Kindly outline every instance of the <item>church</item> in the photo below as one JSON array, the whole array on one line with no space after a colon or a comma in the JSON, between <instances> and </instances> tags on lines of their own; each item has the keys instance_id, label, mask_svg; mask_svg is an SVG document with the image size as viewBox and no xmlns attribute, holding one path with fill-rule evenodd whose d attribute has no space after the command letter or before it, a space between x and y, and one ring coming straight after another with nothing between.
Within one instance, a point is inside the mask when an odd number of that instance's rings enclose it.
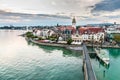
<instances>
[{"instance_id":1,"label":"church","mask_svg":"<svg viewBox=\"0 0 120 80\"><path fill-rule=\"evenodd\" d=\"M73 41L72 44L77 44L81 45L83 41L81 34L80 36L77 29L76 28L76 21L75 17L73 17L72 22L72 27L74 27L76 31L75 30L75 34L72 34L71 37Z\"/></svg>"}]
</instances>

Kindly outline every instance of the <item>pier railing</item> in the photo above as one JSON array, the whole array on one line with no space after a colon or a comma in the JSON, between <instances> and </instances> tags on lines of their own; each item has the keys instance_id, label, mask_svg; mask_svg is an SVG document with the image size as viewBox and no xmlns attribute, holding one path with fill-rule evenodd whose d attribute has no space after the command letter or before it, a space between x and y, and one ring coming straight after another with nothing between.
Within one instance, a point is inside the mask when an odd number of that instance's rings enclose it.
<instances>
[{"instance_id":1,"label":"pier railing","mask_svg":"<svg viewBox=\"0 0 120 80\"><path fill-rule=\"evenodd\" d=\"M90 58L88 53L89 53L87 48L85 44L83 44L83 55L84 57L83 62L83 66L84 72L85 80L97 80L96 76L91 64Z\"/></svg>"}]
</instances>

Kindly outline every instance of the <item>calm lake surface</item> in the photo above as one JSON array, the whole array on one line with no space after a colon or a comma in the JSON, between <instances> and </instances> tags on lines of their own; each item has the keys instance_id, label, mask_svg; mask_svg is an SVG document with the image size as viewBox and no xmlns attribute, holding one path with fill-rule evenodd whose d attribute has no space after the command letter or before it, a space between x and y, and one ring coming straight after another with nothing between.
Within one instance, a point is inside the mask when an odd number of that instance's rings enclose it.
<instances>
[{"instance_id":1,"label":"calm lake surface","mask_svg":"<svg viewBox=\"0 0 120 80\"><path fill-rule=\"evenodd\" d=\"M82 54L81 54L77 52L71 51L61 48L53 47L41 46L30 43L26 41L23 37L19 36L17 36L21 34L25 31L10 31L0 30L0 80L84 80L82 69L82 58L83 58ZM114 61L111 60L111 64L113 64L114 62L114 66L115 66L120 63L117 59L114 59L114 58L116 58L120 59L120 57L115 56L115 57L113 56ZM117 68L112 71L116 72L118 68L120 72L119 66L117 66ZM120 74L119 72L115 74ZM113 65L109 66L111 67ZM120 78L118 75L119 79L120 79ZM101 67L103 70L102 66ZM115 75L114 73L113 75ZM109 72L109 69L108 70Z\"/></svg>"}]
</instances>

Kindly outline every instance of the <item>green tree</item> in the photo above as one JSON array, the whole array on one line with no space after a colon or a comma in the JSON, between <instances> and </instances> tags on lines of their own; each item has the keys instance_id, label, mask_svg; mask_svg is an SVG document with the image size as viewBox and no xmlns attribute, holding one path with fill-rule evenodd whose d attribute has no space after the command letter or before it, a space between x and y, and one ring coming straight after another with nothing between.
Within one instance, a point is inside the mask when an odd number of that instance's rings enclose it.
<instances>
[{"instance_id":1,"label":"green tree","mask_svg":"<svg viewBox=\"0 0 120 80\"><path fill-rule=\"evenodd\" d=\"M118 42L120 42L120 34L114 34L114 40Z\"/></svg>"},{"instance_id":2,"label":"green tree","mask_svg":"<svg viewBox=\"0 0 120 80\"><path fill-rule=\"evenodd\" d=\"M68 43L70 45L73 41L70 37L67 41L67 45Z\"/></svg>"},{"instance_id":3,"label":"green tree","mask_svg":"<svg viewBox=\"0 0 120 80\"><path fill-rule=\"evenodd\" d=\"M28 38L32 38L34 35L33 36L32 32L27 32L26 35Z\"/></svg>"}]
</instances>

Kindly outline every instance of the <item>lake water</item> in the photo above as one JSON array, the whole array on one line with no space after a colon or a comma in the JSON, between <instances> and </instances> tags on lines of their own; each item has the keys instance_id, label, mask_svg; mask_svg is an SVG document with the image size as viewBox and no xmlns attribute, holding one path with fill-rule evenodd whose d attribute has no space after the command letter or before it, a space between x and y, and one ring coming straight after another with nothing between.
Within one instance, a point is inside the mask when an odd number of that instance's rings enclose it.
<instances>
[{"instance_id":1,"label":"lake water","mask_svg":"<svg viewBox=\"0 0 120 80\"><path fill-rule=\"evenodd\" d=\"M25 31L6 31L0 30L0 80L84 80L82 69L82 54L81 54L77 52L67 50L62 48L52 47L42 46L36 45L32 43L27 42L23 37L19 36L17 36L21 34ZM116 64L120 63L120 62L115 59L114 62L114 64ZM117 58L117 57L118 56L114 57ZM112 60L111 63L112 65Z\"/></svg>"},{"instance_id":2,"label":"lake water","mask_svg":"<svg viewBox=\"0 0 120 80\"><path fill-rule=\"evenodd\" d=\"M120 49L116 49L108 48L106 49L109 53L110 61L110 65L108 66L106 66L102 63L101 63L96 59L95 58L91 59L94 70L96 74L98 80L120 80Z\"/></svg>"}]
</instances>

